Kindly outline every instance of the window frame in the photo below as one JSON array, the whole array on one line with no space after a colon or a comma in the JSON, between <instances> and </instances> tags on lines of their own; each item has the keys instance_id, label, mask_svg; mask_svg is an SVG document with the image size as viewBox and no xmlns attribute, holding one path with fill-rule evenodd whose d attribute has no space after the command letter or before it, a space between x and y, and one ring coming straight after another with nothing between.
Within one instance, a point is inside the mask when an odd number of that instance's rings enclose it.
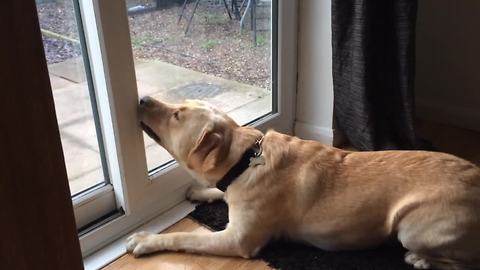
<instances>
[{"instance_id":1,"label":"window frame","mask_svg":"<svg viewBox=\"0 0 480 270\"><path fill-rule=\"evenodd\" d=\"M130 36L127 11L125 2L93 0L79 0L80 7L92 75L103 138L110 179L110 184L104 187L100 193L105 198L104 209L119 210L124 214L81 235L80 242L83 256L88 256L102 247L185 200L185 193L193 179L176 163L166 166L149 176L148 172L143 137L137 118L138 95ZM277 49L277 58L272 57L272 61L277 61L277 71L272 84L278 88L273 98L277 100L277 112L255 121L252 125L264 131L270 127L284 133L292 134L294 122L297 69L297 0L282 1L278 0ZM96 206L96 194L89 197L85 196L73 205L90 205L94 210Z\"/></svg>"}]
</instances>

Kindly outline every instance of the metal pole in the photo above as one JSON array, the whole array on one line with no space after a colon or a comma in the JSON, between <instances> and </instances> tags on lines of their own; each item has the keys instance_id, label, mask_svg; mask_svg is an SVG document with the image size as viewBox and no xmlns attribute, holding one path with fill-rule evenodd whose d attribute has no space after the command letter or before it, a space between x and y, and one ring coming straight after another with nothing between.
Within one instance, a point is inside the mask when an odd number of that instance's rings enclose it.
<instances>
[{"instance_id":1,"label":"metal pole","mask_svg":"<svg viewBox=\"0 0 480 270\"><path fill-rule=\"evenodd\" d=\"M251 10L251 27L253 31L253 34L254 46L257 46L257 33L256 16L256 0L252 0L253 2L253 4Z\"/></svg>"},{"instance_id":2,"label":"metal pole","mask_svg":"<svg viewBox=\"0 0 480 270\"><path fill-rule=\"evenodd\" d=\"M177 23L178 24L179 24L185 11L187 3L188 0L185 0L180 14L179 13L179 17Z\"/></svg>"},{"instance_id":3,"label":"metal pole","mask_svg":"<svg viewBox=\"0 0 480 270\"><path fill-rule=\"evenodd\" d=\"M230 19L231 21L232 17L231 14L229 10L228 5L226 1L227 0L223 0L224 5Z\"/></svg>"},{"instance_id":4,"label":"metal pole","mask_svg":"<svg viewBox=\"0 0 480 270\"><path fill-rule=\"evenodd\" d=\"M185 36L188 33L189 29L195 13L197 8L200 1L201 0L196 0L196 2L194 8L190 17L188 23L187 27L185 31Z\"/></svg>"}]
</instances>

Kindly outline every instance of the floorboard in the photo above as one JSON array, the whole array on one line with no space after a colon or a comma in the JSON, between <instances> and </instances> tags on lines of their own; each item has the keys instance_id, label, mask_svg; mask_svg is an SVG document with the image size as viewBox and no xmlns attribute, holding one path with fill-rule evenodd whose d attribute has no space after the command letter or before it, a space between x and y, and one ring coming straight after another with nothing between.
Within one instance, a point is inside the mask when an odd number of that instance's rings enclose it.
<instances>
[{"instance_id":1,"label":"floorboard","mask_svg":"<svg viewBox=\"0 0 480 270\"><path fill-rule=\"evenodd\" d=\"M104 268L107 270L151 270L155 269L170 270L228 270L232 269L245 270L268 270L273 269L266 265L266 263L260 260L248 260L240 258L236 258L212 256L170 252L163 252L144 257L136 258L129 254L123 256ZM177 232L209 231L209 230L189 218L184 218L162 233Z\"/></svg>"}]
</instances>

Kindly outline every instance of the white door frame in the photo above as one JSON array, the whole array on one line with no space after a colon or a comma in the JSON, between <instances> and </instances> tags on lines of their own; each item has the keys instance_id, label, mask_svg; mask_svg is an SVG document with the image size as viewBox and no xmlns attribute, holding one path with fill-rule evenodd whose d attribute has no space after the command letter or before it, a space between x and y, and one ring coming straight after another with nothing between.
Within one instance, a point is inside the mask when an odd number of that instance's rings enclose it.
<instances>
[{"instance_id":1,"label":"white door frame","mask_svg":"<svg viewBox=\"0 0 480 270\"><path fill-rule=\"evenodd\" d=\"M188 174L175 163L151 175L148 174L143 137L137 118L138 95L126 7L125 2L96 0L79 0L90 61L103 133L111 183L117 208L123 210L124 214L117 218L80 236L80 240L83 256L88 255L139 226L146 221L169 209L185 200L185 193L192 180ZM270 127L285 133L292 134L295 111L295 100L297 69L297 0L278 0L278 47L277 96L278 111L257 121L253 125L264 131Z\"/></svg>"}]
</instances>

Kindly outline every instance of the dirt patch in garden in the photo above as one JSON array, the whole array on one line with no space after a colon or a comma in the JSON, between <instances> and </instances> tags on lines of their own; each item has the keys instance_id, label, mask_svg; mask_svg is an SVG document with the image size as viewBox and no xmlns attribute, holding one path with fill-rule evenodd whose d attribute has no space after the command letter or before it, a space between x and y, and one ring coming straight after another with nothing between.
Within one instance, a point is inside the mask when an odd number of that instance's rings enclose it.
<instances>
[{"instance_id":1,"label":"dirt patch in garden","mask_svg":"<svg viewBox=\"0 0 480 270\"><path fill-rule=\"evenodd\" d=\"M209 5L201 0L188 35L184 34L187 18L182 19L181 23L177 24L178 16L181 6L175 6L165 9L129 16L129 21L134 58L147 60L152 59L166 62L219 77L265 88L271 90L270 43L270 31L265 31L269 26L269 7L257 8L258 28L262 31L257 33L257 42L256 47L253 41L249 23L247 21L246 30L240 33L239 20L230 20L223 5ZM38 4L41 28L72 38L78 39L74 18L73 9L62 4L54 3ZM60 62L80 54L80 48L76 43L49 37L44 37L45 50L48 63ZM194 3L187 5L186 14L190 16Z\"/></svg>"}]
</instances>

